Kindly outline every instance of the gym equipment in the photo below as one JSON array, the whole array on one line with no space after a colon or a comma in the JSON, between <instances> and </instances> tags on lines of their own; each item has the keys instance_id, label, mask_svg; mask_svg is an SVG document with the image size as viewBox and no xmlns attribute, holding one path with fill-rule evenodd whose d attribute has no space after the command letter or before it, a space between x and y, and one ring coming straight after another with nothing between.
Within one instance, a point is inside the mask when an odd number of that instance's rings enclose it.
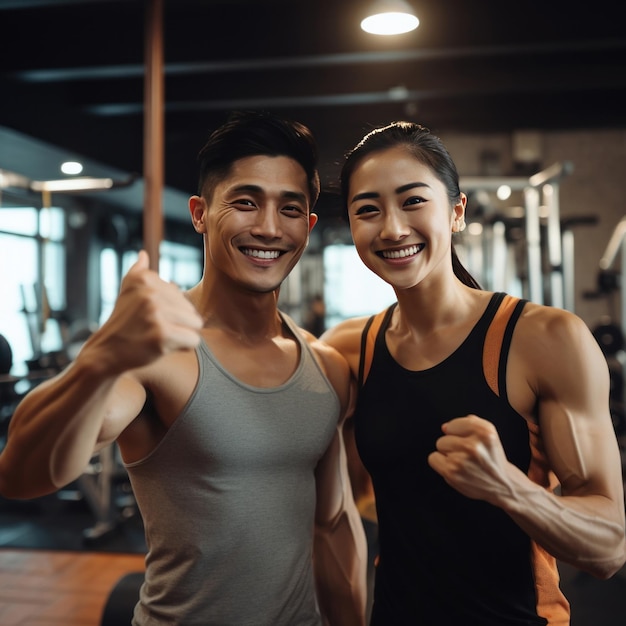
<instances>
[{"instance_id":1,"label":"gym equipment","mask_svg":"<svg viewBox=\"0 0 626 626\"><path fill-rule=\"evenodd\" d=\"M485 288L496 291L516 292L509 286L512 279L511 270L516 271L521 284L519 295L539 304L547 304L562 308L573 307L572 281L565 281L565 262L572 263L574 259L563 255L563 237L559 205L559 183L574 170L571 162L555 163L555 164L529 177L461 177L460 187L465 193L493 191L504 185L523 194L524 204L522 217L496 215L483 219L483 242L487 246L482 256L483 268L477 274L481 283ZM515 254L522 243L525 248L523 258ZM509 229L515 229L516 234L524 236L508 236ZM546 212L544 225L541 213L542 207Z\"/></svg>"},{"instance_id":2,"label":"gym equipment","mask_svg":"<svg viewBox=\"0 0 626 626\"><path fill-rule=\"evenodd\" d=\"M621 328L609 320L602 322L594 328L592 332L605 355L610 356L614 356L624 349L624 337Z\"/></svg>"},{"instance_id":3,"label":"gym equipment","mask_svg":"<svg viewBox=\"0 0 626 626\"><path fill-rule=\"evenodd\" d=\"M132 572L123 576L116 584L109 595L103 611L100 626L122 626L130 624L133 616L134 608L139 598L139 592L145 576L143 572Z\"/></svg>"},{"instance_id":4,"label":"gym equipment","mask_svg":"<svg viewBox=\"0 0 626 626\"><path fill-rule=\"evenodd\" d=\"M5 375L9 374L12 367L13 359L13 355L11 347L8 341L4 336L5 335L0 334L0 375Z\"/></svg>"},{"instance_id":5,"label":"gym equipment","mask_svg":"<svg viewBox=\"0 0 626 626\"><path fill-rule=\"evenodd\" d=\"M563 260L564 302L564 308L573 312L575 311L575 291L574 272L575 264L574 227L596 225L599 221L596 215L590 216L573 216L561 219L562 249Z\"/></svg>"},{"instance_id":6,"label":"gym equipment","mask_svg":"<svg viewBox=\"0 0 626 626\"><path fill-rule=\"evenodd\" d=\"M0 436L3 438L6 434L9 419L12 414L18 396L15 390L15 383L20 379L10 375L13 362L13 355L11 347L4 335L0 334Z\"/></svg>"},{"instance_id":7,"label":"gym equipment","mask_svg":"<svg viewBox=\"0 0 626 626\"><path fill-rule=\"evenodd\" d=\"M112 533L116 531L123 522L133 516L137 511L136 502L132 493L126 471L120 459L117 444L113 443L95 454L85 470L77 480L79 493L77 497L84 497L96 520L95 525L83 531L83 541L88 545L97 543L105 539ZM59 497L74 498L73 492L66 492L65 497L61 491Z\"/></svg>"},{"instance_id":8,"label":"gym equipment","mask_svg":"<svg viewBox=\"0 0 626 626\"><path fill-rule=\"evenodd\" d=\"M592 331L607 359L611 381L610 394L610 406L614 427L618 437L626 437L626 385L624 379L626 375L626 343L625 339L626 319L626 292L623 281L626 274L626 215L616 225L599 263L596 291L586 293L585 297L607 297L609 302L610 312ZM616 271L611 268L618 254L620 255L620 269ZM619 291L619 307L616 304L614 296ZM619 309L619 316L615 310Z\"/></svg>"}]
</instances>

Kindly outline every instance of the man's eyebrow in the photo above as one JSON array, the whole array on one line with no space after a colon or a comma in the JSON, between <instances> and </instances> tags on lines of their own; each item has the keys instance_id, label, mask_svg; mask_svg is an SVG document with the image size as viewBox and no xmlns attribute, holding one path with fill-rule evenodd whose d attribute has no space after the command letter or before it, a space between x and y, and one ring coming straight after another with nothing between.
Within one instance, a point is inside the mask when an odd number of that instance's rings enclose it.
<instances>
[{"instance_id":1,"label":"man's eyebrow","mask_svg":"<svg viewBox=\"0 0 626 626\"><path fill-rule=\"evenodd\" d=\"M305 203L308 201L307 196L305 193L293 191L285 191L281 193L282 197L299 201Z\"/></svg>"},{"instance_id":2,"label":"man's eyebrow","mask_svg":"<svg viewBox=\"0 0 626 626\"><path fill-rule=\"evenodd\" d=\"M253 184L242 184L232 188L231 191L237 193L243 192L248 193L253 193L257 194L261 193L265 193L265 189L262 186ZM288 190L280 192L281 197L296 200L305 203L307 202L307 196L305 193Z\"/></svg>"},{"instance_id":3,"label":"man's eyebrow","mask_svg":"<svg viewBox=\"0 0 626 626\"><path fill-rule=\"evenodd\" d=\"M231 188L230 191L235 192L259 193L263 192L263 188L261 186L252 184L243 184Z\"/></svg>"},{"instance_id":4,"label":"man's eyebrow","mask_svg":"<svg viewBox=\"0 0 626 626\"><path fill-rule=\"evenodd\" d=\"M396 194L399 194L414 188L425 187L430 187L426 183L420 182L413 182L402 185L394 190ZM359 200L377 198L381 195L377 192L364 192L355 195L352 199L352 202Z\"/></svg>"}]
</instances>

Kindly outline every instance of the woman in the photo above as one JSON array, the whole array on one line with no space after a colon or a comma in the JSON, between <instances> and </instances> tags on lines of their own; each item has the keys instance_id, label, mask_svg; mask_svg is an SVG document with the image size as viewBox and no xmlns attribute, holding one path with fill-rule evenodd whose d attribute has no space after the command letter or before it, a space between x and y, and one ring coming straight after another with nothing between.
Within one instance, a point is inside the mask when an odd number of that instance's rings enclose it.
<instances>
[{"instance_id":1,"label":"woman","mask_svg":"<svg viewBox=\"0 0 626 626\"><path fill-rule=\"evenodd\" d=\"M394 288L398 302L376 317L381 329L369 331L373 349L370 369L361 349L367 318L347 319L322 337L344 354L359 385L354 427L357 449L373 483L379 529L379 551L371 625L419 624L444 626L569 625L569 605L559 588L556 558L604 579L612 576L626 561L624 498L619 451L609 412L609 378L606 360L583 320L569 312L482 290L459 262L451 239L464 228L466 196L460 191L456 167L441 141L419 124L396 122L368 133L346 156L340 182L355 246L365 265Z\"/></svg>"}]
</instances>

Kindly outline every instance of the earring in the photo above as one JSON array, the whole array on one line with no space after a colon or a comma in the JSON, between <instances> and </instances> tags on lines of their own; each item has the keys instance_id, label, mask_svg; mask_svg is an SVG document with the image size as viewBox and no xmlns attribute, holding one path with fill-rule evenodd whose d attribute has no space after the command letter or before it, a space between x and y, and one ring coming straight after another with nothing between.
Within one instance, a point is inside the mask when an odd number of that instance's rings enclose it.
<instances>
[{"instance_id":1,"label":"earring","mask_svg":"<svg viewBox=\"0 0 626 626\"><path fill-rule=\"evenodd\" d=\"M466 228L466 224L463 216L459 217L454 220L453 232L461 232Z\"/></svg>"}]
</instances>

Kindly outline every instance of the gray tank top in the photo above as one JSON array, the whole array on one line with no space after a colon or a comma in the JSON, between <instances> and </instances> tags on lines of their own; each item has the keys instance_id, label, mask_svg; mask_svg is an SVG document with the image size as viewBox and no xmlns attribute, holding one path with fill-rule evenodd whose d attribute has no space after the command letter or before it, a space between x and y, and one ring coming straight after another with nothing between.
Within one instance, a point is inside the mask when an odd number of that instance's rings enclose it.
<instances>
[{"instance_id":1,"label":"gray tank top","mask_svg":"<svg viewBox=\"0 0 626 626\"><path fill-rule=\"evenodd\" d=\"M290 319L283 318L300 342L301 358L295 374L284 384L275 388L258 388L242 383L222 368L204 342L196 349L199 365L199 381L184 410L149 457L126 466L144 523L147 543L146 576L134 614L133 626L172 625L191 626L319 626L321 622L315 594L312 559L315 494L314 467L327 448L337 426L340 409L338 397Z\"/></svg>"}]
</instances>

